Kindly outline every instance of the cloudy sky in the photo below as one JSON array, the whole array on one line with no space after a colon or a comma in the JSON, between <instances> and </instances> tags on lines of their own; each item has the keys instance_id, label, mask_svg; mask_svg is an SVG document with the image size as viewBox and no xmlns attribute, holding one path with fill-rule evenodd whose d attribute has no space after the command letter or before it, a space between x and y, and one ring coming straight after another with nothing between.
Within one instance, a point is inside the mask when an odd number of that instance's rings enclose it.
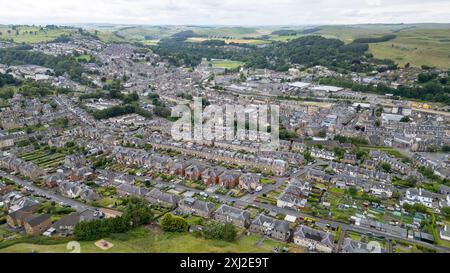
<instances>
[{"instance_id":1,"label":"cloudy sky","mask_svg":"<svg viewBox=\"0 0 450 273\"><path fill-rule=\"evenodd\" d=\"M402 23L433 22L450 23L450 7L449 0L1 0L0 11L0 23L7 24L43 24L104 23L133 24L169 24L176 25L180 24L227 25L282 25L333 24L378 23Z\"/></svg>"}]
</instances>

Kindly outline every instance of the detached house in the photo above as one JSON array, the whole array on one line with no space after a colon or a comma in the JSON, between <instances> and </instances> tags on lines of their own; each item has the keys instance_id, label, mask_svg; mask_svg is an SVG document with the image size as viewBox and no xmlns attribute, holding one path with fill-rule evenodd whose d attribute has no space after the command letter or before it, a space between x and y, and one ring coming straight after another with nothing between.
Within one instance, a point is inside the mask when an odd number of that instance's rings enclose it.
<instances>
[{"instance_id":1,"label":"detached house","mask_svg":"<svg viewBox=\"0 0 450 273\"><path fill-rule=\"evenodd\" d=\"M283 241L287 241L290 235L290 226L289 222L283 220L279 220L265 215L261 213L251 224L249 228L250 232L259 234L264 236L268 236L275 239Z\"/></svg>"}]
</instances>

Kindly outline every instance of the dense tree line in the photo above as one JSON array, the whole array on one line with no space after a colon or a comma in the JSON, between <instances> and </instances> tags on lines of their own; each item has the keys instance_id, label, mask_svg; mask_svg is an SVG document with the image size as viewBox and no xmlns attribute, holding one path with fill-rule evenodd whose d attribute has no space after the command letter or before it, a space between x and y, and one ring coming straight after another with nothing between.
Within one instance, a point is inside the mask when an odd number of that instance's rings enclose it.
<instances>
[{"instance_id":1,"label":"dense tree line","mask_svg":"<svg viewBox=\"0 0 450 273\"><path fill-rule=\"evenodd\" d=\"M397 36L392 34L388 34L381 37L363 38L358 38L353 41L353 43L379 43L384 42L395 39Z\"/></svg>"},{"instance_id":2,"label":"dense tree line","mask_svg":"<svg viewBox=\"0 0 450 273\"><path fill-rule=\"evenodd\" d=\"M74 230L74 235L77 240L84 241L96 240L107 236L114 233L121 233L126 232L132 229L149 223L153 218L153 214L146 201L140 198L132 197L125 201L126 207L125 211L121 217L102 219L91 221L83 221L75 225Z\"/></svg>"},{"instance_id":3,"label":"dense tree line","mask_svg":"<svg viewBox=\"0 0 450 273\"><path fill-rule=\"evenodd\" d=\"M193 37L197 37L201 36L197 34L193 31L191 30L185 30L187 31L182 31L174 34L173 33L172 38L176 39L183 40Z\"/></svg>"},{"instance_id":4,"label":"dense tree line","mask_svg":"<svg viewBox=\"0 0 450 273\"><path fill-rule=\"evenodd\" d=\"M152 113L142 108L137 104L135 103L130 103L132 104L127 104L115 106L102 110L95 111L93 114L94 118L99 119L106 119L134 113L142 116L148 118L152 118Z\"/></svg>"},{"instance_id":5,"label":"dense tree line","mask_svg":"<svg viewBox=\"0 0 450 273\"><path fill-rule=\"evenodd\" d=\"M28 64L37 65L53 69L56 76L59 76L65 73L69 75L72 80L77 81L82 81L82 77L83 69L76 59L68 56L57 56L57 57L34 51L30 51L28 47L23 47L19 46L14 48L8 48L0 49L0 63L11 65L24 65Z\"/></svg>"},{"instance_id":6,"label":"dense tree line","mask_svg":"<svg viewBox=\"0 0 450 273\"><path fill-rule=\"evenodd\" d=\"M295 30L290 30L284 29L286 30L277 30L272 32L271 35L288 36L293 36L297 35L297 31Z\"/></svg>"},{"instance_id":7,"label":"dense tree line","mask_svg":"<svg viewBox=\"0 0 450 273\"><path fill-rule=\"evenodd\" d=\"M356 145L368 145L369 143L366 139L358 137L348 137L340 135L336 135L334 138L334 140L338 141L340 143L350 143Z\"/></svg>"},{"instance_id":8,"label":"dense tree line","mask_svg":"<svg viewBox=\"0 0 450 273\"><path fill-rule=\"evenodd\" d=\"M337 39L327 39L320 36L306 36L286 42L275 42L264 47L259 47L247 44L231 44L225 45L221 42L216 41L200 43L191 43L174 39L166 39L161 41L158 46L153 47L156 53L166 58L171 64L179 66L183 65L188 66L196 66L201 63L202 58L230 59L245 62L247 67L272 69L279 71L286 71L293 64L297 64L309 66L320 65L335 69L343 69L353 71L370 71L374 68L369 64L372 59L371 55L366 53L369 45L354 43L346 45L341 41Z\"/></svg>"},{"instance_id":9,"label":"dense tree line","mask_svg":"<svg viewBox=\"0 0 450 273\"><path fill-rule=\"evenodd\" d=\"M202 234L206 239L223 240L223 241L232 242L236 240L237 232L236 228L233 224L229 223L224 224L213 221L211 221L206 225L204 230Z\"/></svg>"},{"instance_id":10,"label":"dense tree line","mask_svg":"<svg viewBox=\"0 0 450 273\"><path fill-rule=\"evenodd\" d=\"M8 74L4 74L0 73L0 88L6 85L13 85L18 86L16 85L20 84L20 81L14 78L12 75Z\"/></svg>"}]
</instances>

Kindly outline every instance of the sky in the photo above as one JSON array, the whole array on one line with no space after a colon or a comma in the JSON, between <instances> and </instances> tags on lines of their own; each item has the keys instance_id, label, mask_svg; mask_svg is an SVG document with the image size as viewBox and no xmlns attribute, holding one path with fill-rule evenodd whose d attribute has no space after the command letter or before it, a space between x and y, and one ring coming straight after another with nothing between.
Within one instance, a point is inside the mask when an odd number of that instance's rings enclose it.
<instances>
[{"instance_id":1,"label":"sky","mask_svg":"<svg viewBox=\"0 0 450 273\"><path fill-rule=\"evenodd\" d=\"M421 23L425 22L450 23L450 0L0 0L0 24L70 24L93 23L136 24L161 25L305 25L330 24L396 23Z\"/></svg>"}]
</instances>

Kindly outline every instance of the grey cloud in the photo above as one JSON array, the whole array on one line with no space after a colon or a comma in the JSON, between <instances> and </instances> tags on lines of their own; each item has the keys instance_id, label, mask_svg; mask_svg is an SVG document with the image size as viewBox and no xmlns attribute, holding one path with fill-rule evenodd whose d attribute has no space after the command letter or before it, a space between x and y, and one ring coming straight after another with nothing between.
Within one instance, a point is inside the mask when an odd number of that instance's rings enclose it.
<instances>
[{"instance_id":1,"label":"grey cloud","mask_svg":"<svg viewBox=\"0 0 450 273\"><path fill-rule=\"evenodd\" d=\"M391 0L247 0L99 0L69 0L65 1L55 0L16 0L12 1L4 1L0 10L0 23L96 23L103 22L107 23L150 24L206 24L255 25L314 24L347 23L409 23L422 21L431 22L450 22L450 7L447 0Z\"/></svg>"}]
</instances>

